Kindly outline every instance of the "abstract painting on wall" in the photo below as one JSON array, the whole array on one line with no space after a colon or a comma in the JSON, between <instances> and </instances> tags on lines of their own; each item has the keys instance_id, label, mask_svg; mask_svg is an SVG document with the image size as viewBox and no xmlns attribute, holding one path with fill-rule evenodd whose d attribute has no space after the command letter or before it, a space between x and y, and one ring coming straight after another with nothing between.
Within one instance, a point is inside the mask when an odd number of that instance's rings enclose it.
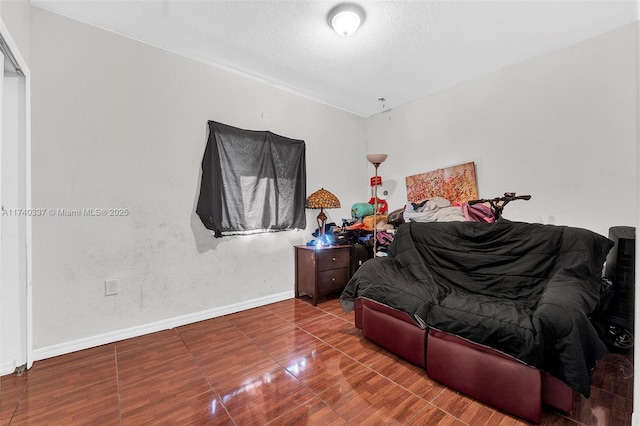
<instances>
[{"instance_id":1,"label":"abstract painting on wall","mask_svg":"<svg viewBox=\"0 0 640 426\"><path fill-rule=\"evenodd\" d=\"M409 202L416 203L438 196L446 199L453 203L463 203L471 200L478 199L477 183L474 162L467 163L406 177L407 199Z\"/></svg>"}]
</instances>

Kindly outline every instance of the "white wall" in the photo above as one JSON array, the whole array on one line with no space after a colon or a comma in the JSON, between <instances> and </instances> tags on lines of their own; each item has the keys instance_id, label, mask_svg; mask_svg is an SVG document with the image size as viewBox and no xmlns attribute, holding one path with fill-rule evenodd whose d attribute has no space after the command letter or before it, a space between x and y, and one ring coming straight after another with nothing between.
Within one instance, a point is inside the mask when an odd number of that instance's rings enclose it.
<instances>
[{"instance_id":1,"label":"white wall","mask_svg":"<svg viewBox=\"0 0 640 426\"><path fill-rule=\"evenodd\" d=\"M0 14L12 37L19 49L21 55L28 65L29 64L30 42L30 15L31 7L28 0L16 0L6 1L0 0Z\"/></svg>"},{"instance_id":2,"label":"white wall","mask_svg":"<svg viewBox=\"0 0 640 426\"><path fill-rule=\"evenodd\" d=\"M309 211L307 231L214 239L195 214L198 193L200 164L206 143L208 119L248 129L265 130L306 141L308 192L324 187L343 200L343 209L327 211L331 221L350 216L350 201L360 196L351 183L352 176L365 176L366 120L272 87L33 7L30 32L33 105L33 206L46 209L127 208L131 213L125 217L64 217L57 215L34 219L33 266L34 344L37 358L95 343L131 332L149 331L147 325L176 318L193 319L195 314L293 296L294 277L293 246L310 240L318 211ZM118 279L119 295L104 297L104 279Z\"/></svg>"},{"instance_id":3,"label":"white wall","mask_svg":"<svg viewBox=\"0 0 640 426\"><path fill-rule=\"evenodd\" d=\"M480 198L492 198L508 191L532 195L532 200L515 202L505 208L504 214L508 219L578 226L608 235L608 227L616 225L636 226L638 208L637 165L637 22L625 27L518 65L510 67L370 118L367 124L368 152L385 152L390 155L380 169L385 185L395 188L389 200L390 209L400 208L406 201L405 177L411 175L475 160Z\"/></svg>"}]
</instances>

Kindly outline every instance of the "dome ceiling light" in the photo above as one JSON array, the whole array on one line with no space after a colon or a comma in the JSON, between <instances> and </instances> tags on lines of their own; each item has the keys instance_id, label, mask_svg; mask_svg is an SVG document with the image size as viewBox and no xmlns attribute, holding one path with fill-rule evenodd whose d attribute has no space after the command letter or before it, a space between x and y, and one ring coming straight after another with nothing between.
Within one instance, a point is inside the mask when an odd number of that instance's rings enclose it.
<instances>
[{"instance_id":1,"label":"dome ceiling light","mask_svg":"<svg viewBox=\"0 0 640 426\"><path fill-rule=\"evenodd\" d=\"M344 3L336 6L328 13L328 24L340 35L346 37L352 35L364 21L365 15L364 9L359 5L351 3Z\"/></svg>"}]
</instances>

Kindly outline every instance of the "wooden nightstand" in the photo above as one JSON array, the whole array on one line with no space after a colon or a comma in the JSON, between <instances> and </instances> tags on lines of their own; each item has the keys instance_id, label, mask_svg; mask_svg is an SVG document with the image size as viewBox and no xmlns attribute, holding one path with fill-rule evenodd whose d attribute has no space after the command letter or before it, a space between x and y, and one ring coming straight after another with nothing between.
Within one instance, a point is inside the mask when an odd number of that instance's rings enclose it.
<instances>
[{"instance_id":1,"label":"wooden nightstand","mask_svg":"<svg viewBox=\"0 0 640 426\"><path fill-rule=\"evenodd\" d=\"M345 287L350 278L350 258L351 246L347 245L332 246L320 248L299 245L295 247L295 298L305 295L312 297L312 304L316 307L319 297L332 293L342 291Z\"/></svg>"}]
</instances>

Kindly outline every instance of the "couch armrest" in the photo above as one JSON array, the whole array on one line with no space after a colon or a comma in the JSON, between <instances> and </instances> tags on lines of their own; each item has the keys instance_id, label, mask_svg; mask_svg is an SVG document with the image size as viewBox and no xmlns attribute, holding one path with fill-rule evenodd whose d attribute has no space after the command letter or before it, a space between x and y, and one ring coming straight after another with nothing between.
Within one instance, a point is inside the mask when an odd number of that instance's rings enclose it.
<instances>
[{"instance_id":1,"label":"couch armrest","mask_svg":"<svg viewBox=\"0 0 640 426\"><path fill-rule=\"evenodd\" d=\"M581 322L585 321L589 322L589 316L597 307L600 295L600 281L592 278L582 278L574 271L561 270L550 279L545 286L534 313L534 321L537 317L543 326L544 333L552 333L555 338L564 338L572 331L576 321Z\"/></svg>"},{"instance_id":2,"label":"couch armrest","mask_svg":"<svg viewBox=\"0 0 640 426\"><path fill-rule=\"evenodd\" d=\"M581 275L575 270L561 270L547 283L533 315L532 320L537 331L537 346L545 353L543 370L566 382L571 378L577 386L573 387L587 398L590 393L589 373L596 363L608 350L599 337L589 318L590 314L596 309L599 299L599 277L590 278Z\"/></svg>"}]
</instances>

